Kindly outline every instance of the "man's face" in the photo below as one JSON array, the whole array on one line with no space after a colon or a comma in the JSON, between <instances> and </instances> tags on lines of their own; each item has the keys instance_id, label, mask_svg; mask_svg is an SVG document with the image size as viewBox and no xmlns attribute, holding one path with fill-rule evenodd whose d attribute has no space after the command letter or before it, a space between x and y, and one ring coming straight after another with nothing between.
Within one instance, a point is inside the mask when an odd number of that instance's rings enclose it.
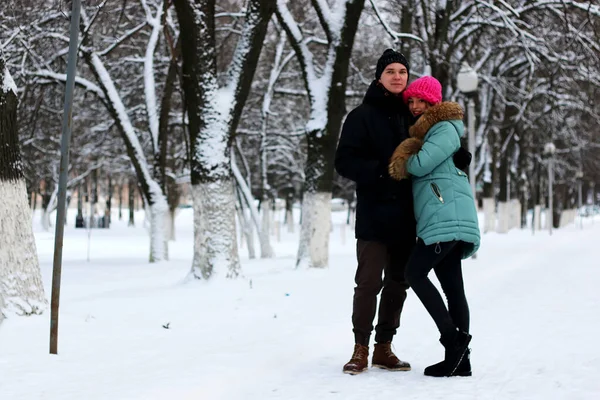
<instances>
[{"instance_id":1,"label":"man's face","mask_svg":"<svg viewBox=\"0 0 600 400\"><path fill-rule=\"evenodd\" d=\"M408 79L408 72L407 68L403 64L397 63L392 63L387 66L384 70L379 80L388 91L394 94L399 94L406 88Z\"/></svg>"}]
</instances>

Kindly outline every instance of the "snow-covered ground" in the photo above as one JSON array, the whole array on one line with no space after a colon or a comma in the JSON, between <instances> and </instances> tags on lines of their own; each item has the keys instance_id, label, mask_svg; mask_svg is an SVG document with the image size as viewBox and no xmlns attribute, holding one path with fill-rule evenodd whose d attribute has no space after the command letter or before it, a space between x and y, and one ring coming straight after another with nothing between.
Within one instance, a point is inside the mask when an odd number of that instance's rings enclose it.
<instances>
[{"instance_id":1,"label":"snow-covered ground","mask_svg":"<svg viewBox=\"0 0 600 400\"><path fill-rule=\"evenodd\" d=\"M39 317L6 320L0 329L0 400L58 399L145 399L488 399L600 399L600 313L600 217L548 233L513 230L508 235L486 234L476 260L467 260L464 265L467 292L472 314L472 350L473 378L429 378L422 375L424 367L441 359L443 353L434 324L412 292L409 296L394 345L398 355L412 364L412 372L392 372L374 369L357 376L342 375L341 368L351 355L353 343L350 320L355 266L353 233L342 229L345 213L334 214L329 270L294 270L298 228L293 235L282 229L280 242L272 236L277 258L269 260L248 260L246 248L241 249L244 277L235 281L185 282L192 258L192 215L190 209L180 211L177 221L177 241L170 245L171 261L156 265L147 263L149 247L141 213L134 229L117 220L109 230L77 231L70 222L65 237L58 357L49 355L49 313ZM36 239L48 298L50 293L54 234L36 230Z\"/></svg>"}]
</instances>

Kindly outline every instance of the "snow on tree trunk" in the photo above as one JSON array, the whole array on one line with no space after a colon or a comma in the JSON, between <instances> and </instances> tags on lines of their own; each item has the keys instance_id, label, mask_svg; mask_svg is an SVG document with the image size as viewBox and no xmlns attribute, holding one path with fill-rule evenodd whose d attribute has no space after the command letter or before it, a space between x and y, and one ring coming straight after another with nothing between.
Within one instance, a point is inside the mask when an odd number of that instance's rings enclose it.
<instances>
[{"instance_id":1,"label":"snow on tree trunk","mask_svg":"<svg viewBox=\"0 0 600 400\"><path fill-rule=\"evenodd\" d=\"M29 315L42 313L47 304L45 297L33 233L31 225L31 214L26 195L26 187L24 179L5 181L0 176L0 196L3 200L0 206L0 265L0 321L10 315Z\"/></svg>"},{"instance_id":2,"label":"snow on tree trunk","mask_svg":"<svg viewBox=\"0 0 600 400\"><path fill-rule=\"evenodd\" d=\"M208 279L225 270L226 278L236 278L240 273L240 267L237 248L235 225L235 202L234 187L231 180L221 180L213 183L203 183L192 185L192 189L194 216L194 236L195 242L192 269L193 276L198 279Z\"/></svg>"},{"instance_id":3,"label":"snow on tree trunk","mask_svg":"<svg viewBox=\"0 0 600 400\"><path fill-rule=\"evenodd\" d=\"M307 192L304 196L302 206L302 219L301 234L296 266L301 267L324 268L328 267L329 238L331 227L331 200L332 196L331 192L321 192L313 193Z\"/></svg>"},{"instance_id":4,"label":"snow on tree trunk","mask_svg":"<svg viewBox=\"0 0 600 400\"><path fill-rule=\"evenodd\" d=\"M48 231L52 225L52 222L50 217L51 213L55 210L58 204L58 186L56 186L52 193L50 197L49 201L43 209L42 216L42 228L46 231Z\"/></svg>"},{"instance_id":5,"label":"snow on tree trunk","mask_svg":"<svg viewBox=\"0 0 600 400\"><path fill-rule=\"evenodd\" d=\"M237 209L238 220L241 233L240 238L242 245L245 241L248 247L248 253L249 259L255 259L256 257L254 242L253 229L253 225L248 214L247 210L242 203L241 198L238 202L239 206ZM241 244L240 248L243 247Z\"/></svg>"},{"instance_id":6,"label":"snow on tree trunk","mask_svg":"<svg viewBox=\"0 0 600 400\"><path fill-rule=\"evenodd\" d=\"M271 209L273 204L271 200L264 200L261 207L262 216L260 233L261 258L271 258L274 256L274 252L270 243L270 237L269 233L271 228Z\"/></svg>"},{"instance_id":7,"label":"snow on tree trunk","mask_svg":"<svg viewBox=\"0 0 600 400\"><path fill-rule=\"evenodd\" d=\"M286 210L286 217L285 217L287 225L288 225L288 232L290 233L294 233L294 227L295 225L293 217L293 212L291 209L287 209L289 210Z\"/></svg>"},{"instance_id":8,"label":"snow on tree trunk","mask_svg":"<svg viewBox=\"0 0 600 400\"><path fill-rule=\"evenodd\" d=\"M491 232L495 230L496 225L495 198L483 198L484 227L484 233Z\"/></svg>"},{"instance_id":9,"label":"snow on tree trunk","mask_svg":"<svg viewBox=\"0 0 600 400\"><path fill-rule=\"evenodd\" d=\"M49 231L51 226L50 217L50 213L47 208L43 208L42 210L41 217L41 225L43 230L45 231Z\"/></svg>"},{"instance_id":10,"label":"snow on tree trunk","mask_svg":"<svg viewBox=\"0 0 600 400\"><path fill-rule=\"evenodd\" d=\"M510 228L510 214L509 203L500 201L498 205L497 225L496 230L497 233L507 233Z\"/></svg>"},{"instance_id":11,"label":"snow on tree trunk","mask_svg":"<svg viewBox=\"0 0 600 400\"><path fill-rule=\"evenodd\" d=\"M176 209L174 208L170 208L168 213L167 216L167 239L170 241L175 241L176 239L175 227Z\"/></svg>"},{"instance_id":12,"label":"snow on tree trunk","mask_svg":"<svg viewBox=\"0 0 600 400\"><path fill-rule=\"evenodd\" d=\"M166 201L162 202L155 202L151 205L148 208L150 224L150 252L149 261L154 262L162 260L168 260L168 242L165 233L165 224L167 212L167 206Z\"/></svg>"},{"instance_id":13,"label":"snow on tree trunk","mask_svg":"<svg viewBox=\"0 0 600 400\"><path fill-rule=\"evenodd\" d=\"M11 315L28 315L42 313L47 304L45 297L31 222L32 218L27 197L27 190L23 175L18 143L16 87L0 52L0 200L0 275L0 321Z\"/></svg>"}]
</instances>

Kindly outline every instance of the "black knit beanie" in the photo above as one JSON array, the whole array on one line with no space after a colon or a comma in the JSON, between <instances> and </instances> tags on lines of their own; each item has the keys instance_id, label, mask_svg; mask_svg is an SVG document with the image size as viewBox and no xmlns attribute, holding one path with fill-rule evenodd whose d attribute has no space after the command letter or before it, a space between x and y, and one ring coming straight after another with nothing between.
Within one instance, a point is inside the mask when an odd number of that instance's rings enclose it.
<instances>
[{"instance_id":1,"label":"black knit beanie","mask_svg":"<svg viewBox=\"0 0 600 400\"><path fill-rule=\"evenodd\" d=\"M379 80L383 72L388 65L394 63L399 63L405 65L409 72L409 64L407 58L403 54L392 49L386 49L379 59L377 63L375 76L376 80Z\"/></svg>"}]
</instances>

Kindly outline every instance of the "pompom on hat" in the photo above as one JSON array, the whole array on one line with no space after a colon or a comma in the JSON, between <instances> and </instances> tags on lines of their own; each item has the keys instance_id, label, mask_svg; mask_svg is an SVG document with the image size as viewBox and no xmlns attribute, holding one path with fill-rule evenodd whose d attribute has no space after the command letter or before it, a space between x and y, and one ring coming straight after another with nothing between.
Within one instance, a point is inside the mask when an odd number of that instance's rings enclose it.
<instances>
[{"instance_id":1,"label":"pompom on hat","mask_svg":"<svg viewBox=\"0 0 600 400\"><path fill-rule=\"evenodd\" d=\"M403 54L392 49L386 49L378 60L376 68L376 72L375 76L376 80L379 80L383 72L387 66L393 63L399 63L405 66L409 71L409 62Z\"/></svg>"},{"instance_id":2,"label":"pompom on hat","mask_svg":"<svg viewBox=\"0 0 600 400\"><path fill-rule=\"evenodd\" d=\"M438 104L442 102L442 87L440 82L435 78L431 76L424 76L417 79L411 83L403 93L403 99L407 104L409 97L415 97L423 100L433 105Z\"/></svg>"}]
</instances>

